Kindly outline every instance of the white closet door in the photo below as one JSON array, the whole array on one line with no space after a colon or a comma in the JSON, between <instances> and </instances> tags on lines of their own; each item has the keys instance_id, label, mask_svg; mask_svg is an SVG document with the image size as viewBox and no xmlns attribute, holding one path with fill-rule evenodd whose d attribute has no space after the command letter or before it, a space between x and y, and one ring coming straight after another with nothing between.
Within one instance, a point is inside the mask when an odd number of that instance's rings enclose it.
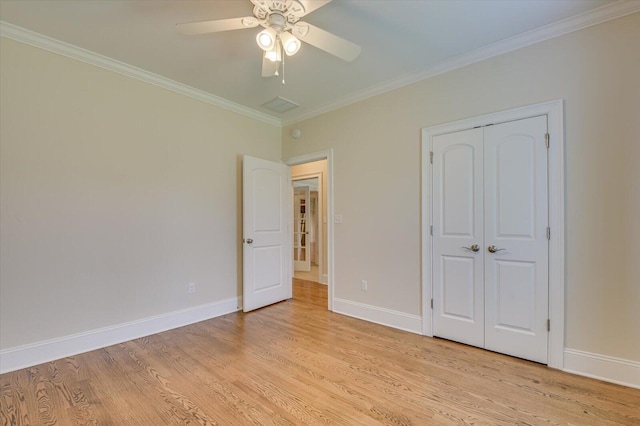
<instances>
[{"instance_id":1,"label":"white closet door","mask_svg":"<svg viewBox=\"0 0 640 426\"><path fill-rule=\"evenodd\" d=\"M485 262L485 345L487 349L547 364L548 272L548 242L547 151L545 140L547 129L546 115L492 126L484 127L484 172L485 238L484 250Z\"/></svg>"},{"instance_id":2,"label":"white closet door","mask_svg":"<svg viewBox=\"0 0 640 426\"><path fill-rule=\"evenodd\" d=\"M547 324L548 312L548 242L547 237L548 215L547 150L545 140L547 129L546 115L532 118L433 137L433 277L433 335L547 364L548 340Z\"/></svg>"},{"instance_id":3,"label":"white closet door","mask_svg":"<svg viewBox=\"0 0 640 426\"><path fill-rule=\"evenodd\" d=\"M434 309L433 314L434 335L476 346L484 347L484 303L483 248L483 130L479 128L435 137L433 141L433 286Z\"/></svg>"}]
</instances>

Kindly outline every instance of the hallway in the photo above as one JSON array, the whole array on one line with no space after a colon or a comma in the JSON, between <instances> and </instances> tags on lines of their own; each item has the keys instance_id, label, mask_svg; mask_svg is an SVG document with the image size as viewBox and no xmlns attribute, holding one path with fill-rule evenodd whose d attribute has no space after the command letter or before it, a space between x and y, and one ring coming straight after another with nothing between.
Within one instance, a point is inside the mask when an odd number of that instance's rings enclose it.
<instances>
[{"instance_id":1,"label":"hallway","mask_svg":"<svg viewBox=\"0 0 640 426\"><path fill-rule=\"evenodd\" d=\"M312 264L311 267L311 271L307 272L303 271L294 271L294 278L302 280L310 281L320 283L319 269L318 265Z\"/></svg>"}]
</instances>

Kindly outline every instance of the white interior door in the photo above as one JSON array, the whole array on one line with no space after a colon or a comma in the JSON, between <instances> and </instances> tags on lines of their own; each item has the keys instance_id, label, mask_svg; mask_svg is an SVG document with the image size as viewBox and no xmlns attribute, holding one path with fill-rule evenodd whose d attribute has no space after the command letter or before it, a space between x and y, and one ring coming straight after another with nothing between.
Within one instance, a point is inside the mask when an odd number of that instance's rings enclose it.
<instances>
[{"instance_id":1,"label":"white interior door","mask_svg":"<svg viewBox=\"0 0 640 426\"><path fill-rule=\"evenodd\" d=\"M546 115L438 136L433 138L433 317L434 335L539 362L547 363L548 335L546 327L548 315L548 250L547 229L548 223L547 150L545 140L547 130Z\"/></svg>"},{"instance_id":2,"label":"white interior door","mask_svg":"<svg viewBox=\"0 0 640 426\"><path fill-rule=\"evenodd\" d=\"M293 232L294 270L309 272L311 269L310 243L310 220L311 216L310 205L310 186L300 186L294 188L294 228Z\"/></svg>"},{"instance_id":3,"label":"white interior door","mask_svg":"<svg viewBox=\"0 0 640 426\"><path fill-rule=\"evenodd\" d=\"M547 363L548 273L548 241L547 237L548 215L547 151L545 137L547 130L546 116L540 116L486 127L484 141L485 187L485 302L486 316L485 345L487 349L520 357L543 363Z\"/></svg>"},{"instance_id":4,"label":"white interior door","mask_svg":"<svg viewBox=\"0 0 640 426\"><path fill-rule=\"evenodd\" d=\"M291 297L291 238L288 228L292 201L289 169L287 165L251 157L243 156L243 311L247 312Z\"/></svg>"},{"instance_id":5,"label":"white interior door","mask_svg":"<svg viewBox=\"0 0 640 426\"><path fill-rule=\"evenodd\" d=\"M433 296L434 302L433 319L434 335L480 347L484 347L484 307L483 244L483 130L479 128L435 137L433 141L433 213L434 217L433 238Z\"/></svg>"}]
</instances>

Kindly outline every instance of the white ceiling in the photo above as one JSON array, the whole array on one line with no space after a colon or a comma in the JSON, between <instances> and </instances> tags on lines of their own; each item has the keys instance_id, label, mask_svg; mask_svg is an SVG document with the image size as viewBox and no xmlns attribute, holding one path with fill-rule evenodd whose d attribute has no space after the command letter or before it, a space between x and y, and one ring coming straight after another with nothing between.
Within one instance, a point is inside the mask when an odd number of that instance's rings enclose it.
<instances>
[{"instance_id":1,"label":"white ceiling","mask_svg":"<svg viewBox=\"0 0 640 426\"><path fill-rule=\"evenodd\" d=\"M584 16L595 16L601 20L609 19L613 9L640 10L640 1L589 0L412 1L390 0L336 0L304 17L303 20L360 45L363 53L353 62L345 62L305 43L295 56L286 59L286 85L277 77L261 78L262 55L254 39L261 27L196 36L180 35L175 30L176 23L249 16L253 13L250 0L157 1L153 0L0 0L0 19L10 27L17 26L90 51L158 75L206 93L228 100L233 107L257 111L266 118L275 117L275 123L291 122L434 74L444 69L462 65L492 54L554 35L548 28L551 23L555 34L571 31L576 22L590 22ZM284 114L273 113L259 106L277 95L298 103L299 107Z\"/></svg>"}]
</instances>

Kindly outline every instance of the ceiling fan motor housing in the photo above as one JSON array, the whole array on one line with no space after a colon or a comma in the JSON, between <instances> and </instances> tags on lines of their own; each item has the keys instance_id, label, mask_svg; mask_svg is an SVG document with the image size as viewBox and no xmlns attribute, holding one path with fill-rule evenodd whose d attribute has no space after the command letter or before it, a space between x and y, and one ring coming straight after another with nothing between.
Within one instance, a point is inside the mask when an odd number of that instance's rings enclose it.
<instances>
[{"instance_id":1,"label":"ceiling fan motor housing","mask_svg":"<svg viewBox=\"0 0 640 426\"><path fill-rule=\"evenodd\" d=\"M270 27L274 28L278 33L282 32L285 28L286 22L285 17L279 13L275 12L274 12L269 15L268 19Z\"/></svg>"},{"instance_id":2,"label":"ceiling fan motor housing","mask_svg":"<svg viewBox=\"0 0 640 426\"><path fill-rule=\"evenodd\" d=\"M254 5L253 13L256 18L260 21L260 25L266 28L272 27L279 32L286 31L292 28L295 23L304 15L305 10L301 3L296 0L251 0Z\"/></svg>"}]
</instances>

